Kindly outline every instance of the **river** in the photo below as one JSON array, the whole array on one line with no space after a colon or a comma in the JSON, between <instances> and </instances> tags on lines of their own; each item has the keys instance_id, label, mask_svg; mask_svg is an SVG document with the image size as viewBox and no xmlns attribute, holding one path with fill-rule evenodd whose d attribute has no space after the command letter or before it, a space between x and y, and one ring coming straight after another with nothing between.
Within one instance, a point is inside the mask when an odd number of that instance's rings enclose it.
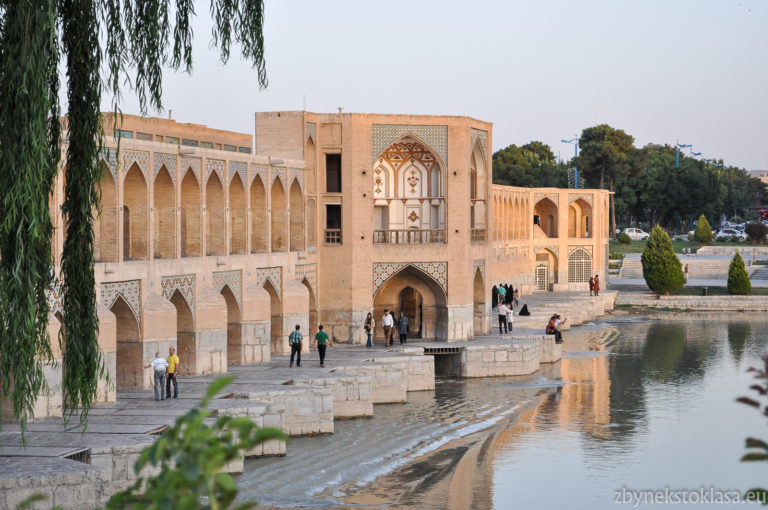
<instances>
[{"instance_id":1,"label":"river","mask_svg":"<svg viewBox=\"0 0 768 510\"><path fill-rule=\"evenodd\" d=\"M286 457L248 460L238 482L242 497L275 507L462 508L632 508L639 498L652 497L636 490L670 491L663 497L693 500L732 497L733 492L768 485L765 463L739 463L746 436L768 439L766 421L756 410L735 402L735 397L748 395L753 379L746 369L758 365L768 343L768 318L743 314L619 314L566 332L564 359L529 376L474 380L438 379L435 391L408 393L408 403L376 406L374 418L336 421L334 435L291 439ZM670 508L677 505L654 504L652 508Z\"/></svg>"}]
</instances>

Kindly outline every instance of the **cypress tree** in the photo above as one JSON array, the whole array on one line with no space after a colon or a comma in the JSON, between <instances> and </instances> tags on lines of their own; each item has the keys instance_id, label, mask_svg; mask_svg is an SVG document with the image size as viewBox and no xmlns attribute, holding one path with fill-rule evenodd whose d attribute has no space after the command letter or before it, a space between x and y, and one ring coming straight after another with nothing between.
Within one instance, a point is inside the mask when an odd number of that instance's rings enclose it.
<instances>
[{"instance_id":1,"label":"cypress tree","mask_svg":"<svg viewBox=\"0 0 768 510\"><path fill-rule=\"evenodd\" d=\"M702 214L699 218L696 225L694 232L694 240L701 243L708 243L713 241L713 235L710 224L708 222L705 216Z\"/></svg>"},{"instance_id":2,"label":"cypress tree","mask_svg":"<svg viewBox=\"0 0 768 510\"><path fill-rule=\"evenodd\" d=\"M643 251L641 258L643 269L643 275L647 285L654 292L667 295L680 289L684 284L684 276L680 261L674 251L670 237L657 224L653 229L647 244Z\"/></svg>"},{"instance_id":3,"label":"cypress tree","mask_svg":"<svg viewBox=\"0 0 768 510\"><path fill-rule=\"evenodd\" d=\"M728 273L728 281L727 285L729 294L746 295L751 291L751 282L745 268L745 265L742 257L739 251L736 251L731 262Z\"/></svg>"}]
</instances>

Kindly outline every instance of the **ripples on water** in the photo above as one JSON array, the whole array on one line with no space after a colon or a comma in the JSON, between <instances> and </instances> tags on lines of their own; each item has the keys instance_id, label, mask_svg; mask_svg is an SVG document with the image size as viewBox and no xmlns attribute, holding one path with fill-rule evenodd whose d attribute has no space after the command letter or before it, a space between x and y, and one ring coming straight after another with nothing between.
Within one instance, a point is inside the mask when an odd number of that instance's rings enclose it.
<instances>
[{"instance_id":1,"label":"ripples on water","mask_svg":"<svg viewBox=\"0 0 768 510\"><path fill-rule=\"evenodd\" d=\"M249 460L238 483L243 497L276 506L329 507L351 501L350 494L378 493L377 502L427 508L613 508L614 491L623 487L641 489L717 487L742 490L764 484L759 467L739 462L745 436L767 437L765 423L755 411L733 401L736 396L745 395L751 379L744 371L765 353L768 321L750 318L734 321L722 316L686 314L683 320L651 320L633 315L576 328L566 335L569 351L564 360L527 377L474 380L439 380L435 392L408 393L408 403L375 406L375 418L336 421L334 435L292 439L286 457ZM476 450L455 439L480 436ZM469 456L474 451L470 471L461 471Z\"/></svg>"}]
</instances>

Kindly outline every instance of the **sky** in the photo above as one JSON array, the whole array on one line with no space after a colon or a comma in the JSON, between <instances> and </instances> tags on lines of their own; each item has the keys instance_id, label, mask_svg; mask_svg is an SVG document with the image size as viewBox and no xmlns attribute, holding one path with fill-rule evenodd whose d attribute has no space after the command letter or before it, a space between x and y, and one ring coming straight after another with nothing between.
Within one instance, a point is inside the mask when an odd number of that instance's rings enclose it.
<instances>
[{"instance_id":1,"label":"sky","mask_svg":"<svg viewBox=\"0 0 768 510\"><path fill-rule=\"evenodd\" d=\"M325 0L265 0L265 37L268 89L259 91L256 73L234 48L230 61L223 66L210 42L211 21L207 2L196 2L194 65L192 75L170 71L164 75L164 112L149 111L148 115L167 116L170 108L174 120L253 134L255 111L300 110L331 112L342 106L345 112L466 115L494 123L493 150L540 139L565 159L573 155L573 146L560 141L578 135L586 127L606 123L634 135L637 145L687 143L706 158L723 158L727 164L755 170L768 168L768 0L671 0L537 1ZM123 93L123 113L141 113L132 93ZM111 99L105 95L102 108L109 111Z\"/></svg>"}]
</instances>

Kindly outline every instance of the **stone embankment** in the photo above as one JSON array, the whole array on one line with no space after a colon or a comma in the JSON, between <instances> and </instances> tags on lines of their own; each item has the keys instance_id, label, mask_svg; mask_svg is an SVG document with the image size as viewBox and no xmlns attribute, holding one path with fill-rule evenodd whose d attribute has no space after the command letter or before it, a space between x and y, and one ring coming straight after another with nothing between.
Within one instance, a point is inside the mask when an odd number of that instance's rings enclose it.
<instances>
[{"instance_id":1,"label":"stone embankment","mask_svg":"<svg viewBox=\"0 0 768 510\"><path fill-rule=\"evenodd\" d=\"M663 296L648 292L622 292L618 295L616 306L641 306L650 308L673 309L703 311L768 311L768 296L763 295L731 296L681 296L677 295Z\"/></svg>"},{"instance_id":2,"label":"stone embankment","mask_svg":"<svg viewBox=\"0 0 768 510\"><path fill-rule=\"evenodd\" d=\"M541 365L559 361L562 347L554 343L554 336L542 334L547 320L554 312L569 317L566 327L588 321L613 308L616 292L607 292L598 297L573 292L540 294L521 298L521 304L528 304L532 316L515 318L513 333L504 335L483 335L470 342L407 344L386 349L378 345L371 350L360 346L332 348L326 361L328 368L320 368L315 352L305 353L302 367L289 368L287 356L275 355L270 363L230 366L227 371L237 377L211 405L214 415L247 416L261 426L279 427L292 436L333 433L336 419L374 416L375 404L406 402L410 391L434 390L436 374L458 377L486 377L530 374L539 370ZM76 420L67 424L60 419L52 418L31 422L26 433L27 446L23 446L19 424L5 423L0 433L0 509L12 509L30 495L40 493L48 499L34 504L33 508L87 509L103 506L110 496L137 480L133 467L141 451L178 418L196 405L215 375L180 379L180 398L155 402L151 390L120 390L115 403L92 408L85 433ZM272 441L247 452L246 457L285 455L285 442ZM242 459L228 466L228 472L242 473L244 463Z\"/></svg>"}]
</instances>

